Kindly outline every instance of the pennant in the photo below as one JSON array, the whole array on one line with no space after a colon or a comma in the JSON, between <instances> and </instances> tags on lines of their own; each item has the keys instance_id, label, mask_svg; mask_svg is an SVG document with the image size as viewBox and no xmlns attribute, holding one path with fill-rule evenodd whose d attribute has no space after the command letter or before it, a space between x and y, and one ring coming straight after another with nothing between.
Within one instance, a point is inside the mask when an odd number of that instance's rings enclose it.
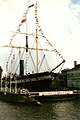
<instances>
[{"instance_id":1,"label":"pennant","mask_svg":"<svg viewBox=\"0 0 80 120\"><path fill-rule=\"evenodd\" d=\"M21 24L20 22L19 26L23 25Z\"/></svg>"},{"instance_id":2,"label":"pennant","mask_svg":"<svg viewBox=\"0 0 80 120\"><path fill-rule=\"evenodd\" d=\"M13 59L15 59L15 54L13 54Z\"/></svg>"},{"instance_id":3,"label":"pennant","mask_svg":"<svg viewBox=\"0 0 80 120\"><path fill-rule=\"evenodd\" d=\"M11 60L11 65L13 62L13 60Z\"/></svg>"},{"instance_id":4,"label":"pennant","mask_svg":"<svg viewBox=\"0 0 80 120\"><path fill-rule=\"evenodd\" d=\"M26 22L26 18L22 20L21 23L22 23Z\"/></svg>"},{"instance_id":5,"label":"pennant","mask_svg":"<svg viewBox=\"0 0 80 120\"><path fill-rule=\"evenodd\" d=\"M30 8L34 6L35 5L33 4L28 7Z\"/></svg>"}]
</instances>

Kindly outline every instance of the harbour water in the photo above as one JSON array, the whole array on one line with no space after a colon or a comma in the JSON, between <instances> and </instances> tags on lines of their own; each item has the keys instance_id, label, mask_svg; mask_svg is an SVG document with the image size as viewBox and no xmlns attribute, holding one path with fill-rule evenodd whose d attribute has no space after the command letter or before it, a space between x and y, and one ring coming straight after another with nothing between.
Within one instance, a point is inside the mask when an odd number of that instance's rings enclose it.
<instances>
[{"instance_id":1,"label":"harbour water","mask_svg":"<svg viewBox=\"0 0 80 120\"><path fill-rule=\"evenodd\" d=\"M31 104L32 105L17 104L7 103L0 101L0 120L80 120L80 100L73 100L69 101L64 101L54 102L42 103L42 106L33 105Z\"/></svg>"}]
</instances>

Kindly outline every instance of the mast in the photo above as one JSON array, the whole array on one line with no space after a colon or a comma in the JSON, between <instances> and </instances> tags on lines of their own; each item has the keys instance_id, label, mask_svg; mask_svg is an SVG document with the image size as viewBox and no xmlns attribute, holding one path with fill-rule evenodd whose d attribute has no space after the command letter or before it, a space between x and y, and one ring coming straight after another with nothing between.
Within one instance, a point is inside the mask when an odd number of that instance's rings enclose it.
<instances>
[{"instance_id":1,"label":"mast","mask_svg":"<svg viewBox=\"0 0 80 120\"><path fill-rule=\"evenodd\" d=\"M26 33L27 31L26 38L26 76L28 73L28 23L26 19Z\"/></svg>"},{"instance_id":2,"label":"mast","mask_svg":"<svg viewBox=\"0 0 80 120\"><path fill-rule=\"evenodd\" d=\"M21 40L20 29L19 30L19 46L21 46ZM21 48L19 48L19 62L20 64L21 57ZM20 69L20 65L19 66L19 71ZM19 74L20 76L20 71Z\"/></svg>"},{"instance_id":3,"label":"mast","mask_svg":"<svg viewBox=\"0 0 80 120\"><path fill-rule=\"evenodd\" d=\"M38 73L38 25L37 12L37 0L36 1L35 10L36 22L36 73Z\"/></svg>"}]
</instances>

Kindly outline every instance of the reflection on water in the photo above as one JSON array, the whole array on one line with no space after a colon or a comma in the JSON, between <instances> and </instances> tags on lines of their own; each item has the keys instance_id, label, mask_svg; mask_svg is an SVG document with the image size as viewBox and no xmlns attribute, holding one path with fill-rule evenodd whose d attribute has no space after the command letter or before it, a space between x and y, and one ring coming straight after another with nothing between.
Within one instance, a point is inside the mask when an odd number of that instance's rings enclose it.
<instances>
[{"instance_id":1,"label":"reflection on water","mask_svg":"<svg viewBox=\"0 0 80 120\"><path fill-rule=\"evenodd\" d=\"M80 120L80 101L78 100L76 101L65 101L53 103L43 103L42 106L30 105L23 105L19 104L15 105L7 103L0 102L0 120Z\"/></svg>"}]
</instances>

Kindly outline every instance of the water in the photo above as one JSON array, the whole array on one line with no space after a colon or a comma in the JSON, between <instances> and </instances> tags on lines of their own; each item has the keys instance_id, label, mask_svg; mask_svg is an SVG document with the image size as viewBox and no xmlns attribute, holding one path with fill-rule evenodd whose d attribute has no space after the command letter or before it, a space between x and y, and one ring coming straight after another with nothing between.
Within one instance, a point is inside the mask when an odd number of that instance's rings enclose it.
<instances>
[{"instance_id":1,"label":"water","mask_svg":"<svg viewBox=\"0 0 80 120\"><path fill-rule=\"evenodd\" d=\"M75 101L71 100L73 101L64 101L53 103L42 103L42 106L30 105L15 104L5 103L0 101L0 120L80 120L80 101L78 100L73 100Z\"/></svg>"}]
</instances>

